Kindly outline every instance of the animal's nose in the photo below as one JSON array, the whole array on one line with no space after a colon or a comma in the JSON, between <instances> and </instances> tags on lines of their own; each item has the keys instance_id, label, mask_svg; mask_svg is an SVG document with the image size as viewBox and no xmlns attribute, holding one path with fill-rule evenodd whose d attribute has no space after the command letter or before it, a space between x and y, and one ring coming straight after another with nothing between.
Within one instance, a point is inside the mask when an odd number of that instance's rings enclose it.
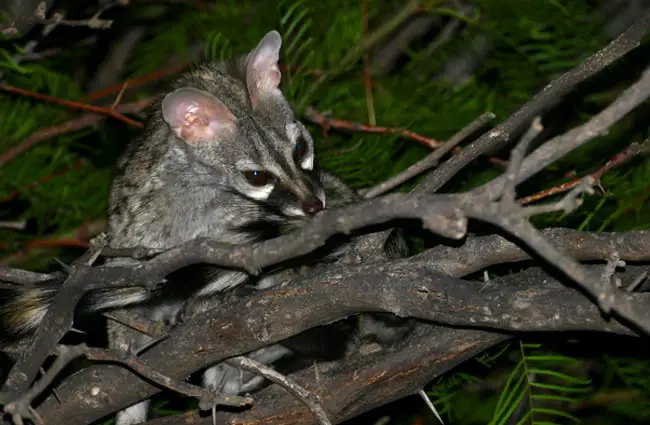
<instances>
[{"instance_id":1,"label":"animal's nose","mask_svg":"<svg viewBox=\"0 0 650 425\"><path fill-rule=\"evenodd\" d=\"M303 203L302 208L305 213L312 216L321 211L324 209L323 203L320 200L316 199L312 199L314 200L307 201Z\"/></svg>"}]
</instances>

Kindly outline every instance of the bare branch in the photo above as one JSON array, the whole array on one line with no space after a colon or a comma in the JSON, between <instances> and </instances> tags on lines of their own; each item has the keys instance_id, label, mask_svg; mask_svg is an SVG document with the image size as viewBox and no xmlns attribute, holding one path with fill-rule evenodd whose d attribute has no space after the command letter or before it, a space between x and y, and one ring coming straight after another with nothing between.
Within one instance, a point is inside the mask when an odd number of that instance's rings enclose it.
<instances>
[{"instance_id":1,"label":"bare branch","mask_svg":"<svg viewBox=\"0 0 650 425\"><path fill-rule=\"evenodd\" d=\"M389 349L356 355L336 364L318 365L319 383L314 382L315 371L313 367L291 375L292 379L304 383L308 391L318 394L333 423L340 423L385 404L415 393L422 387L447 371L507 338L503 335L477 331L439 328L422 323L405 342ZM310 409L278 385L273 385L256 394L255 409L237 413L217 412L214 422L225 425L245 424L250 425L313 425L314 419ZM198 425L212 425L212 418L202 417L196 411L147 421L145 425L175 425L179 423L190 423Z\"/></svg>"},{"instance_id":2,"label":"bare branch","mask_svg":"<svg viewBox=\"0 0 650 425\"><path fill-rule=\"evenodd\" d=\"M26 270L9 267L9 266L0 264L0 281L26 285L53 280L61 274L49 273L43 273L33 272Z\"/></svg>"},{"instance_id":3,"label":"bare branch","mask_svg":"<svg viewBox=\"0 0 650 425\"><path fill-rule=\"evenodd\" d=\"M94 29L107 29L111 27L113 20L100 19L100 16L109 9L117 5L123 5L128 4L128 0L117 0L108 4L103 7L89 19L79 20L65 20L62 13L55 13L51 18L47 18L46 14L47 10L47 2L40 2L33 16L25 17L19 17L13 21L5 24L0 24L0 32L8 34L12 34L16 32L16 24L37 23L45 25L61 25L75 27L86 27Z\"/></svg>"},{"instance_id":4,"label":"bare branch","mask_svg":"<svg viewBox=\"0 0 650 425\"><path fill-rule=\"evenodd\" d=\"M533 121L528 130L514 149L512 150L509 163L505 175L506 182L503 187L503 192L499 195L506 206L511 207L516 198L516 185L521 166L530 145L534 138L544 129L541 123L541 119L538 115Z\"/></svg>"},{"instance_id":5,"label":"bare branch","mask_svg":"<svg viewBox=\"0 0 650 425\"><path fill-rule=\"evenodd\" d=\"M311 393L300 385L294 380L279 373L273 369L247 357L239 356L228 360L227 362L234 366L257 374L277 384L293 395L305 404L310 409L320 425L332 425L322 405L319 398L315 394Z\"/></svg>"},{"instance_id":6,"label":"bare branch","mask_svg":"<svg viewBox=\"0 0 650 425\"><path fill-rule=\"evenodd\" d=\"M172 330L167 338L142 354L142 361L164 371L171 379L180 379L205 367L280 341L322 324L364 311L383 311L406 317L414 317L448 325L516 331L585 330L632 334L626 327L603 318L598 308L577 291L566 287L540 270L532 269L495 280L496 284L487 286L483 282L464 281L439 275L426 253L415 257L377 264L328 267L311 277L243 299L196 316ZM108 365L96 365L70 377L57 389L63 405L51 398L37 409L42 416L56 418L50 425L93 421L154 394L160 390L155 386L135 379L126 371ZM636 314L650 316L650 294L626 293L624 302L634 307ZM627 272L635 275L628 280L636 279L637 269L630 267ZM196 343L198 337L202 341L199 348ZM90 392L97 387L102 391Z\"/></svg>"},{"instance_id":7,"label":"bare branch","mask_svg":"<svg viewBox=\"0 0 650 425\"><path fill-rule=\"evenodd\" d=\"M56 359L52 366L47 370L41 379L19 398L5 404L4 411L12 416L15 422L20 422L21 418L33 420L39 423L43 423L30 404L54 381L58 375L71 361L80 356L84 356L90 360L118 363L131 369L149 380L162 387L170 389L185 395L198 398L203 409L208 409L215 405L240 407L252 403L252 399L248 397L242 397L223 394L207 389L189 384L181 380L177 381L170 378L144 364L133 354L113 349L100 349L88 347L84 343L73 347L67 346L58 346L56 352Z\"/></svg>"},{"instance_id":8,"label":"bare branch","mask_svg":"<svg viewBox=\"0 0 650 425\"><path fill-rule=\"evenodd\" d=\"M485 125L496 116L492 113L485 113L460 130L436 150L423 159L408 167L405 171L366 191L363 195L366 199L372 198L385 193L431 168L436 166L442 157L453 149L460 143L461 143L477 130Z\"/></svg>"},{"instance_id":9,"label":"bare branch","mask_svg":"<svg viewBox=\"0 0 650 425\"><path fill-rule=\"evenodd\" d=\"M520 172L517 178L517 184L531 177L570 152L602 134L609 128L645 101L650 95L650 66L643 73L639 80L625 90L609 105L583 125L576 127L565 133L547 141L533 152L523 161ZM486 193L492 199L498 198L506 177L501 176L473 190L474 193Z\"/></svg>"},{"instance_id":10,"label":"bare branch","mask_svg":"<svg viewBox=\"0 0 650 425\"><path fill-rule=\"evenodd\" d=\"M621 258L628 261L650 261L650 231L639 231L610 233L606 232L598 233L582 232L564 228L551 228L538 231L542 236L564 254L580 261L603 260L610 257L613 252L618 252ZM438 246L427 251L427 255L438 270L452 276L462 276L471 274L493 265L518 262L534 258L528 250L499 235L468 237L460 247Z\"/></svg>"},{"instance_id":11,"label":"bare branch","mask_svg":"<svg viewBox=\"0 0 650 425\"><path fill-rule=\"evenodd\" d=\"M435 192L451 179L458 172L475 159L492 150L502 147L536 116L543 115L548 105L554 104L558 97L562 97L569 93L579 84L602 70L638 46L641 40L650 29L650 13L647 13L609 44L592 55L579 65L551 82L526 103L516 112L492 130L485 134L431 173L426 178L419 187L414 190L418 192Z\"/></svg>"}]
</instances>

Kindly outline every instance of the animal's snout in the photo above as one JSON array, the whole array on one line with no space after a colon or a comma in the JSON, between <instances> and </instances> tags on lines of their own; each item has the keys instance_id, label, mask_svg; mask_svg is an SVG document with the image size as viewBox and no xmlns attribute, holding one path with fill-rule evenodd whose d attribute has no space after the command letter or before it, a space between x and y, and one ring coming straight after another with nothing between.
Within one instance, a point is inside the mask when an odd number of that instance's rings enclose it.
<instances>
[{"instance_id":1,"label":"animal's snout","mask_svg":"<svg viewBox=\"0 0 650 425\"><path fill-rule=\"evenodd\" d=\"M312 216L316 214L324 209L324 207L323 203L319 200L315 198L308 201L304 202L303 201L302 207L303 211L308 215Z\"/></svg>"}]
</instances>

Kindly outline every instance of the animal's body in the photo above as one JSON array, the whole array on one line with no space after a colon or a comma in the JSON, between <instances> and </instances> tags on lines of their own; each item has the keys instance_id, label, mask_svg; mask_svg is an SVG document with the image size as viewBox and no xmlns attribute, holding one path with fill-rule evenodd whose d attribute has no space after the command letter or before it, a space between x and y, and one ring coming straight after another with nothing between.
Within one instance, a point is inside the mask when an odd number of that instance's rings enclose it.
<instances>
[{"instance_id":1,"label":"animal's body","mask_svg":"<svg viewBox=\"0 0 650 425\"><path fill-rule=\"evenodd\" d=\"M287 233L303 225L322 210L355 202L358 196L338 178L316 168L313 141L305 126L297 119L279 88L281 74L278 65L282 37L274 30L265 36L251 52L232 61L202 64L180 77L155 107L142 136L130 146L118 165L119 172L110 191L107 243L112 248L145 248L166 249L199 237L207 237L226 243L252 243ZM136 287L89 293L79 308L80 313L124 308L153 320L161 320L173 325L189 306L210 305L212 299L251 280L244 271L197 265L175 273L155 292ZM4 293L5 303L1 312L5 334L26 336L37 327L58 288L52 284ZM232 394L252 390L260 381L220 363L204 373L204 384ZM149 341L149 337L109 320L109 345L126 350L137 350ZM117 425L130 425L146 420L148 403L144 401L118 413ZM289 346L276 344L249 354L267 365L294 352ZM258 288L266 288L291 279L291 273L280 269L257 282ZM405 255L405 244L399 235L391 240L391 250L398 255ZM138 263L133 258L112 259L109 264ZM330 260L343 252L342 244L327 255Z\"/></svg>"}]
</instances>

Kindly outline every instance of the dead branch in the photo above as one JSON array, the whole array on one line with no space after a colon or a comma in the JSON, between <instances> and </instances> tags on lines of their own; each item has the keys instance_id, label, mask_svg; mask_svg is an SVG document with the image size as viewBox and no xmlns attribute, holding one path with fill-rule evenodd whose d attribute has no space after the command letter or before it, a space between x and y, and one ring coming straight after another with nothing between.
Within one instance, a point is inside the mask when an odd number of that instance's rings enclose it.
<instances>
[{"instance_id":1,"label":"dead branch","mask_svg":"<svg viewBox=\"0 0 650 425\"><path fill-rule=\"evenodd\" d=\"M88 347L84 343L73 347L67 346L58 346L56 352L56 359L53 364L45 373L30 389L17 399L5 404L4 410L13 417L15 422L25 419L29 419L38 423L44 423L33 409L31 405L34 399L40 395L54 380L63 369L77 357L84 356L90 360L117 363L126 367L156 384L164 388L170 389L185 395L198 398L201 406L206 409L216 405L241 407L251 403L252 399L248 397L230 396L189 384L181 380L179 381L171 379L143 363L133 354L113 349L100 349Z\"/></svg>"},{"instance_id":2,"label":"dead branch","mask_svg":"<svg viewBox=\"0 0 650 425\"><path fill-rule=\"evenodd\" d=\"M479 129L484 126L491 120L495 118L494 113L485 113L474 120L455 134L447 141L443 143L433 152L423 159L408 167L405 171L370 189L364 192L364 198L371 198L382 194L388 192L396 187L428 170L437 165L443 156L453 150L458 152L457 145L461 143Z\"/></svg>"},{"instance_id":3,"label":"dead branch","mask_svg":"<svg viewBox=\"0 0 650 425\"><path fill-rule=\"evenodd\" d=\"M606 172L629 161L631 159L639 155L646 153L650 150L650 139L647 139L640 143L634 143L627 147L610 159L595 172L590 175L596 180L600 179ZM578 178L562 184L539 192L520 199L519 202L523 205L537 201L561 193L565 192L577 186L583 178Z\"/></svg>"},{"instance_id":4,"label":"dead branch","mask_svg":"<svg viewBox=\"0 0 650 425\"><path fill-rule=\"evenodd\" d=\"M461 152L435 170L431 172L415 190L417 192L435 192L450 180L459 171L475 159L486 153L502 147L524 128L529 125L533 118L544 114L549 106L555 104L558 98L565 96L581 83L602 70L638 46L639 42L650 29L650 12L645 15L609 44L592 55L579 65L552 81L519 109L503 122L468 146Z\"/></svg>"},{"instance_id":5,"label":"dead branch","mask_svg":"<svg viewBox=\"0 0 650 425\"><path fill-rule=\"evenodd\" d=\"M123 5L128 4L128 1L122 0L117 0L108 4L102 8L89 19L79 20L69 20L63 19L63 14L59 13L55 13L51 18L46 18L47 6L46 2L41 2L38 6L33 16L22 16L9 23L0 24L0 32L11 34L16 32L16 25L27 23L37 23L45 25L62 25L76 27L86 27L96 29L106 29L110 28L112 24L112 20L100 19L100 16L115 5Z\"/></svg>"},{"instance_id":6,"label":"dead branch","mask_svg":"<svg viewBox=\"0 0 650 425\"><path fill-rule=\"evenodd\" d=\"M142 123L129 118L118 112L116 112L114 108L107 108L90 105L80 102L61 99L32 91L15 87L0 82L0 90L11 93L19 94L23 96L30 97L51 103L63 105L68 107L105 115L122 121L126 123L141 128L145 127Z\"/></svg>"},{"instance_id":7,"label":"dead branch","mask_svg":"<svg viewBox=\"0 0 650 425\"><path fill-rule=\"evenodd\" d=\"M35 132L17 145L0 155L0 166L2 166L28 150L34 145L52 138L61 134L65 134L85 128L95 124L107 118L106 115L89 114L54 127L42 129ZM151 106L155 99L145 99L126 104L120 105L115 108L115 112L123 114L137 112Z\"/></svg>"},{"instance_id":8,"label":"dead branch","mask_svg":"<svg viewBox=\"0 0 650 425\"><path fill-rule=\"evenodd\" d=\"M540 230L541 235L562 253L579 261L587 261L602 260L608 258L616 251L623 260L636 262L647 261L650 250L650 231L621 232L613 233L605 232L599 233L583 232L562 228L552 228ZM441 245L428 250L428 255L435 260L435 265L437 269L446 274L453 276L462 276L471 274L494 265L519 262L534 259L537 255L499 235L468 237L461 246L455 247Z\"/></svg>"},{"instance_id":9,"label":"dead branch","mask_svg":"<svg viewBox=\"0 0 650 425\"><path fill-rule=\"evenodd\" d=\"M357 123L329 117L325 114L316 110L312 107L308 107L304 113L305 118L312 122L321 126L326 129L330 127L360 132L383 134L396 134L406 138L414 140L430 148L437 148L441 146L441 142L408 130L395 128L367 125L361 123Z\"/></svg>"},{"instance_id":10,"label":"dead branch","mask_svg":"<svg viewBox=\"0 0 650 425\"><path fill-rule=\"evenodd\" d=\"M427 383L446 372L507 338L503 335L478 331L443 328L421 324L407 341L389 349L361 353L336 364L318 364L318 371L313 367L289 376L305 386L307 390L318 395L334 424L340 423L385 404L415 393ZM251 425L310 425L314 423L313 415L307 407L277 385L273 385L255 395L255 409L237 413L217 412L214 422L226 425L246 424ZM191 411L184 414L165 417L148 421L145 425L173 425L181 423L191 423L199 425L212 425L212 418L199 415L199 411ZM319 378L317 383L314 378L317 372Z\"/></svg>"},{"instance_id":11,"label":"dead branch","mask_svg":"<svg viewBox=\"0 0 650 425\"><path fill-rule=\"evenodd\" d=\"M142 354L142 360L167 374L171 379L180 379L207 366L283 340L312 328L359 312L376 311L390 312L405 317L414 317L440 324L503 331L601 331L633 335L627 327L603 317L597 306L587 300L576 290L568 288L541 270L533 268L521 273L495 279L488 285L482 282L466 281L440 275L431 264L436 260L424 253L415 257L378 264L369 264L352 267L345 265L324 268L311 277L294 282L285 287L268 290L196 316L172 330L168 337ZM62 404L51 398L36 409L42 416L58 418L53 423L88 423L159 392L159 388L134 377L127 371L108 365L97 365L84 370L68 378L57 390ZM638 314L649 315L650 294L624 292L625 302L634 306ZM632 282L645 269L630 267L622 277L625 282ZM595 273L601 267L591 266Z\"/></svg>"},{"instance_id":12,"label":"dead branch","mask_svg":"<svg viewBox=\"0 0 650 425\"><path fill-rule=\"evenodd\" d=\"M253 372L271 381L280 386L300 400L309 408L320 425L332 425L324 409L321 405L320 399L314 394L309 392L294 380L279 373L272 368L247 357L239 356L230 359L226 362L241 369Z\"/></svg>"}]
</instances>

